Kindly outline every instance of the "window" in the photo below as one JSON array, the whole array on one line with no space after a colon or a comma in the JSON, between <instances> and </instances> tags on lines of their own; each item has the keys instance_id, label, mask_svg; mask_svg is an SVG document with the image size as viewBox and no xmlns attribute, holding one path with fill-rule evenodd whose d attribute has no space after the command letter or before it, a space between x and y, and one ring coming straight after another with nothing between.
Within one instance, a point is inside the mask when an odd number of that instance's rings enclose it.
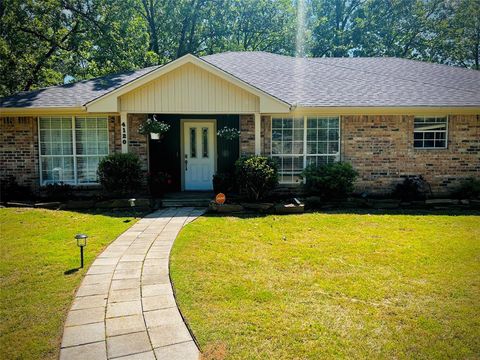
<instances>
[{"instance_id":1,"label":"window","mask_svg":"<svg viewBox=\"0 0 480 360\"><path fill-rule=\"evenodd\" d=\"M197 128L193 127L191 128L190 129L190 149L191 155L190 153L191 158L196 158L196 129Z\"/></svg>"},{"instance_id":2,"label":"window","mask_svg":"<svg viewBox=\"0 0 480 360\"><path fill-rule=\"evenodd\" d=\"M415 117L414 122L414 148L432 149L435 148L447 148L447 134L448 122L447 117Z\"/></svg>"},{"instance_id":3,"label":"window","mask_svg":"<svg viewBox=\"0 0 480 360\"><path fill-rule=\"evenodd\" d=\"M39 117L39 126L40 161L41 171L41 181L42 185L60 182L72 184L86 184L97 183L97 169L100 159L109 154L108 122L106 117Z\"/></svg>"},{"instance_id":4,"label":"window","mask_svg":"<svg viewBox=\"0 0 480 360\"><path fill-rule=\"evenodd\" d=\"M77 165L77 182L82 184L89 183L97 183L97 170L100 159L108 155L109 150L108 135L108 129L107 118L76 117L75 122L76 155Z\"/></svg>"},{"instance_id":5,"label":"window","mask_svg":"<svg viewBox=\"0 0 480 360\"><path fill-rule=\"evenodd\" d=\"M279 174L281 183L292 183L299 182L299 175L306 166L310 164L325 164L339 160L339 117L311 117L286 118L272 117L272 149L271 147L272 158L276 159L279 165Z\"/></svg>"},{"instance_id":6,"label":"window","mask_svg":"<svg viewBox=\"0 0 480 360\"><path fill-rule=\"evenodd\" d=\"M202 156L203 158L207 158L209 157L208 140L208 128L202 128Z\"/></svg>"}]
</instances>

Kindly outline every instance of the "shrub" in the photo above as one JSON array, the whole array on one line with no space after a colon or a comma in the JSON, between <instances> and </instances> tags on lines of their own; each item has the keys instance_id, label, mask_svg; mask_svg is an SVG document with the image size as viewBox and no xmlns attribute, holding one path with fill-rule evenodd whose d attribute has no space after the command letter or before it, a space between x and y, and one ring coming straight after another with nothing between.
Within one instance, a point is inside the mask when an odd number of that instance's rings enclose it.
<instances>
[{"instance_id":1,"label":"shrub","mask_svg":"<svg viewBox=\"0 0 480 360\"><path fill-rule=\"evenodd\" d=\"M125 195L133 192L140 186L141 180L141 169L139 159L135 154L127 153L116 153L108 156L102 159L99 164L97 173L100 181L105 190L113 194Z\"/></svg>"},{"instance_id":2,"label":"shrub","mask_svg":"<svg viewBox=\"0 0 480 360\"><path fill-rule=\"evenodd\" d=\"M48 200L55 201L63 201L71 199L73 195L73 189L71 185L61 182L59 183L49 184L45 186L42 190L46 196Z\"/></svg>"},{"instance_id":3,"label":"shrub","mask_svg":"<svg viewBox=\"0 0 480 360\"><path fill-rule=\"evenodd\" d=\"M410 176L406 177L402 183L397 184L396 188L394 192L394 196L404 201L425 200L431 193L431 188L427 181L420 175L416 176Z\"/></svg>"},{"instance_id":4,"label":"shrub","mask_svg":"<svg viewBox=\"0 0 480 360\"><path fill-rule=\"evenodd\" d=\"M477 179L472 177L462 180L460 184L453 194L456 197L460 199L472 199L479 198L480 196L480 179Z\"/></svg>"},{"instance_id":5,"label":"shrub","mask_svg":"<svg viewBox=\"0 0 480 360\"><path fill-rule=\"evenodd\" d=\"M310 165L302 172L301 177L305 179L305 189L307 193L320 196L323 199L339 199L344 198L353 192L354 186L354 182L358 175L358 174L349 163L337 162L335 163L327 164L318 166L314 165Z\"/></svg>"},{"instance_id":6,"label":"shrub","mask_svg":"<svg viewBox=\"0 0 480 360\"><path fill-rule=\"evenodd\" d=\"M228 194L234 192L235 192L236 188L235 175L231 172L226 172L222 173L218 173L214 175L212 180L213 182L213 187L215 194L221 193Z\"/></svg>"},{"instance_id":7,"label":"shrub","mask_svg":"<svg viewBox=\"0 0 480 360\"><path fill-rule=\"evenodd\" d=\"M0 201L21 200L30 200L34 197L31 190L30 187L21 185L18 184L14 176L10 175L0 180Z\"/></svg>"},{"instance_id":8,"label":"shrub","mask_svg":"<svg viewBox=\"0 0 480 360\"><path fill-rule=\"evenodd\" d=\"M241 157L235 164L235 174L238 187L242 195L244 195L250 200L256 201L265 197L270 191L274 189L278 182L278 171L276 162L269 158L259 156Z\"/></svg>"}]
</instances>

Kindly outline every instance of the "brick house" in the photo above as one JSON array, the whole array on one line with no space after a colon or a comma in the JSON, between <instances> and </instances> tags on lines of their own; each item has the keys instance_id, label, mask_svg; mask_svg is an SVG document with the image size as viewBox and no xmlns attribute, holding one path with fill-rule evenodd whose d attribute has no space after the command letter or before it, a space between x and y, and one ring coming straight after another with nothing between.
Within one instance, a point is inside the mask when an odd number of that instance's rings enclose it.
<instances>
[{"instance_id":1,"label":"brick house","mask_svg":"<svg viewBox=\"0 0 480 360\"><path fill-rule=\"evenodd\" d=\"M27 92L0 99L0 177L14 176L18 183L37 189L42 185L60 181L84 187L97 185L96 171L99 158L114 152L138 153L145 171L165 171L174 179L173 190L211 190L213 173L228 170L239 156L249 154L268 155L278 160L281 184L292 185L299 184L298 175L307 164L321 164L339 160L350 162L360 175L356 185L357 192L387 193L407 175L423 175L436 193L447 193L462 178L480 176L480 72L447 66L394 58L320 58L302 59L261 52L229 52L199 58L187 55L165 65ZM152 115L172 126L162 141L151 140L138 132L139 124ZM240 129L240 139L226 140L216 133L224 127Z\"/></svg>"}]
</instances>

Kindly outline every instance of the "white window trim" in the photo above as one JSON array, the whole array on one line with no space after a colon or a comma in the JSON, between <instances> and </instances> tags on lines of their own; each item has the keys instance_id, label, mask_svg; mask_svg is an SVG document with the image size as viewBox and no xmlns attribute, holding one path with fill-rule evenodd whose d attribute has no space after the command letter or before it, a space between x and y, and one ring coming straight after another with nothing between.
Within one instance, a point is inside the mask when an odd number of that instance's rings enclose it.
<instances>
[{"instance_id":1,"label":"white window trim","mask_svg":"<svg viewBox=\"0 0 480 360\"><path fill-rule=\"evenodd\" d=\"M77 159L76 145L76 141L75 120L76 116L72 114L71 118L72 126L72 148L74 172L74 182L69 184L73 186L86 187L92 186L94 187L99 185L99 182L81 183L78 182ZM39 176L40 186L44 186L49 185L44 182L43 178L42 159L41 146L40 123L40 118L45 117L54 117L56 116L47 115L45 116L37 116L37 128L39 165ZM107 118L107 127L108 137L107 135L108 152L110 155L110 139L108 121L109 123L109 115L101 115ZM87 118L92 117L98 118L100 115L94 116L95 115L87 116L81 116ZM44 155L46 156L55 157L55 156L64 157L63 155ZM82 157L89 156L87 155L82 155ZM68 117L66 116L59 116L62 117ZM90 155L93 156L98 156L96 155Z\"/></svg>"},{"instance_id":2,"label":"white window trim","mask_svg":"<svg viewBox=\"0 0 480 360\"><path fill-rule=\"evenodd\" d=\"M426 116L422 115L415 115L413 121L413 140L412 144L414 150L443 150L448 149L449 133L449 116L447 115L430 115ZM415 119L417 118L444 118L446 119L445 140L445 146L443 147L415 147ZM442 131L436 131L439 132L444 132Z\"/></svg>"},{"instance_id":3,"label":"white window trim","mask_svg":"<svg viewBox=\"0 0 480 360\"><path fill-rule=\"evenodd\" d=\"M274 116L270 116L270 157L295 156L303 156L303 169L305 169L307 165L307 156L321 156L336 157L336 161L340 161L342 149L341 150L342 127L342 116L338 115L331 115L327 116L311 114L309 115L304 115L303 118L304 124L303 129L304 133L303 140L303 154L273 154L273 120ZM338 128L339 132L338 143L338 154L334 155L328 154L307 154L307 121L308 117L327 118L337 118L339 127ZM289 181L279 181L280 184L298 184L301 182ZM292 120L296 118L300 118L303 116L292 116L282 115L281 118L291 118Z\"/></svg>"}]
</instances>

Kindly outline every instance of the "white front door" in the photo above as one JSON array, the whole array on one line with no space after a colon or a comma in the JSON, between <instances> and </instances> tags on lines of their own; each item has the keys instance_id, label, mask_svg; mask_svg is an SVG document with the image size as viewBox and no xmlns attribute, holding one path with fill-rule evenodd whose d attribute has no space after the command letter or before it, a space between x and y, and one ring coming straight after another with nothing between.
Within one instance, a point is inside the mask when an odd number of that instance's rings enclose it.
<instances>
[{"instance_id":1,"label":"white front door","mask_svg":"<svg viewBox=\"0 0 480 360\"><path fill-rule=\"evenodd\" d=\"M210 121L201 122L199 121L184 122L183 128L184 144L184 178L185 190L213 190L212 178L215 170L215 129L214 122Z\"/></svg>"}]
</instances>

